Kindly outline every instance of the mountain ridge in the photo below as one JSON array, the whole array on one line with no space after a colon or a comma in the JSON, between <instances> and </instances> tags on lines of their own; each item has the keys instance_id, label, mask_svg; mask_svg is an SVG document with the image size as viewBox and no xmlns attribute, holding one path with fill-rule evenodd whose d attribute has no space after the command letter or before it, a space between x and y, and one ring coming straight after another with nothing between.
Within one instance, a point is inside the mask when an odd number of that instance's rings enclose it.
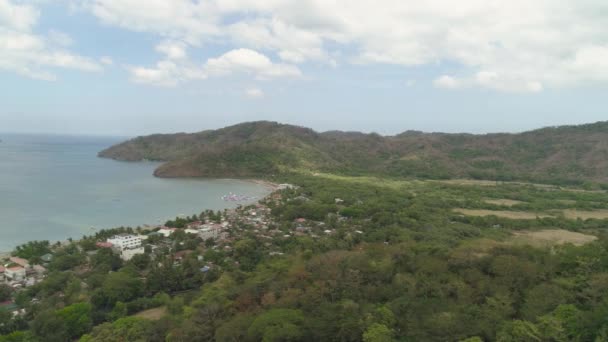
<instances>
[{"instance_id":1,"label":"mountain ridge","mask_svg":"<svg viewBox=\"0 0 608 342\"><path fill-rule=\"evenodd\" d=\"M483 134L406 131L400 134L384 136L374 133L335 131L317 132L309 128L268 121L254 121L196 133L157 134L135 138L101 151L99 157L128 161L152 160L165 162L154 173L160 177L267 177L299 170L354 175L376 175L400 178L421 178L430 179L465 178L511 181L531 181L558 184L581 184L585 182L608 183L608 122L598 122L590 124L546 127L521 133L491 133Z\"/></svg>"}]
</instances>

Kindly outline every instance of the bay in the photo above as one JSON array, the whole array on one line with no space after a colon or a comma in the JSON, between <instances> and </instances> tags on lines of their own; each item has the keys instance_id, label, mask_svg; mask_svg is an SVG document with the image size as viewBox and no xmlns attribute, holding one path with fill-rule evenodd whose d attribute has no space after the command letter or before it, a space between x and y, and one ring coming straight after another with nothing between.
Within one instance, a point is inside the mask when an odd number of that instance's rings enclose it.
<instances>
[{"instance_id":1,"label":"bay","mask_svg":"<svg viewBox=\"0 0 608 342\"><path fill-rule=\"evenodd\" d=\"M94 233L97 229L162 223L175 216L197 214L206 209L218 210L235 207L238 203L221 200L221 196L231 193L259 198L269 193L267 186L247 181L224 179L161 179L153 176L153 171L159 164L150 162L120 162L96 157L99 151L125 138L2 134L0 145L0 251L7 251L21 243L33 240L61 241L70 237L75 238Z\"/></svg>"}]
</instances>

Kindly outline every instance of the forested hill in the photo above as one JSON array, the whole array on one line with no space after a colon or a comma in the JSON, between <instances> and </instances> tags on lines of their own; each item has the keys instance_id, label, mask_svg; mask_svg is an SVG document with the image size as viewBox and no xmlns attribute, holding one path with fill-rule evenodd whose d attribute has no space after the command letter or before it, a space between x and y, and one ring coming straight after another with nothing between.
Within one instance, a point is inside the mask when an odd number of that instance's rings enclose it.
<instances>
[{"instance_id":1,"label":"forested hill","mask_svg":"<svg viewBox=\"0 0 608 342\"><path fill-rule=\"evenodd\" d=\"M136 138L100 152L101 157L130 161L147 160L166 161L154 173L161 177L186 177L190 176L225 177L254 177L275 175L295 170L327 172L352 175L373 175L414 178L471 178L478 179L531 181L564 184L587 182L608 183L608 122L574 126L551 127L517 134L487 134L483 135L432 133L409 131L393 136L335 131L319 133L307 128L264 121L240 124L216 130L210 130L192 134L160 134Z\"/></svg>"}]
</instances>

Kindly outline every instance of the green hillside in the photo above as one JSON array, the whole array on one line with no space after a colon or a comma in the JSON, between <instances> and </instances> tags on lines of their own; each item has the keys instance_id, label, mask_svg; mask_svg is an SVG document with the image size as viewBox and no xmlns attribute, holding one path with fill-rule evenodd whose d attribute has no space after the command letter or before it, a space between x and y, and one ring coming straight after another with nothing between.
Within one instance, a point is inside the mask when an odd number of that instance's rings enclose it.
<instances>
[{"instance_id":1,"label":"green hillside","mask_svg":"<svg viewBox=\"0 0 608 342\"><path fill-rule=\"evenodd\" d=\"M130 161L153 160L166 162L156 170L155 175L162 177L266 177L295 170L317 172L328 172L347 175L373 175L403 178L426 178L433 179L466 178L507 181L511 180L563 184L601 183L608 182L608 122L574 126L551 127L517 134L488 134L484 135L406 132L393 136L335 131L319 133L307 128L264 121L259 121L191 134L182 133L139 137L99 152L101 157Z\"/></svg>"}]
</instances>

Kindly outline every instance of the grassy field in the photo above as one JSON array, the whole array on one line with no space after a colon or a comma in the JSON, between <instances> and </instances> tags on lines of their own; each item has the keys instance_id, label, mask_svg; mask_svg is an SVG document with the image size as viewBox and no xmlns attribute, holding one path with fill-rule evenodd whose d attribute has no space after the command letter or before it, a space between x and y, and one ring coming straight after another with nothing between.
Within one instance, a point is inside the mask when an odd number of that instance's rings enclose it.
<instances>
[{"instance_id":1,"label":"grassy field","mask_svg":"<svg viewBox=\"0 0 608 342\"><path fill-rule=\"evenodd\" d=\"M565 217L571 219L575 219L579 218L584 220L589 219L608 219L608 209L595 210L591 211L580 210L572 209L567 209L562 211Z\"/></svg>"},{"instance_id":2,"label":"grassy field","mask_svg":"<svg viewBox=\"0 0 608 342\"><path fill-rule=\"evenodd\" d=\"M537 247L547 247L570 243L576 246L581 246L591 242L598 238L595 236L559 229L547 229L549 230L513 232L513 237L507 240L507 243L515 245L529 245Z\"/></svg>"},{"instance_id":3,"label":"grassy field","mask_svg":"<svg viewBox=\"0 0 608 342\"><path fill-rule=\"evenodd\" d=\"M142 318L150 320L158 320L162 318L162 317L166 315L166 307L157 307L159 308L154 308L142 311L134 315L136 317Z\"/></svg>"},{"instance_id":4,"label":"grassy field","mask_svg":"<svg viewBox=\"0 0 608 342\"><path fill-rule=\"evenodd\" d=\"M506 206L512 206L520 204L527 203L525 202L516 200L506 199L488 199L483 201L486 203L495 205Z\"/></svg>"},{"instance_id":5,"label":"grassy field","mask_svg":"<svg viewBox=\"0 0 608 342\"><path fill-rule=\"evenodd\" d=\"M522 211L493 210L477 209L473 209L455 208L454 211L461 214L469 216L481 216L479 217L488 216L493 216L511 219L532 219L550 217L554 217L544 213L538 213Z\"/></svg>"},{"instance_id":6,"label":"grassy field","mask_svg":"<svg viewBox=\"0 0 608 342\"><path fill-rule=\"evenodd\" d=\"M527 186L531 186L542 189L554 190L558 190L561 188L555 185L534 183L515 182L507 181L476 180L474 179L451 179L447 180L439 180L434 182L452 185L457 185L480 186L489 186L512 185ZM581 189L577 191L587 191Z\"/></svg>"}]
</instances>

